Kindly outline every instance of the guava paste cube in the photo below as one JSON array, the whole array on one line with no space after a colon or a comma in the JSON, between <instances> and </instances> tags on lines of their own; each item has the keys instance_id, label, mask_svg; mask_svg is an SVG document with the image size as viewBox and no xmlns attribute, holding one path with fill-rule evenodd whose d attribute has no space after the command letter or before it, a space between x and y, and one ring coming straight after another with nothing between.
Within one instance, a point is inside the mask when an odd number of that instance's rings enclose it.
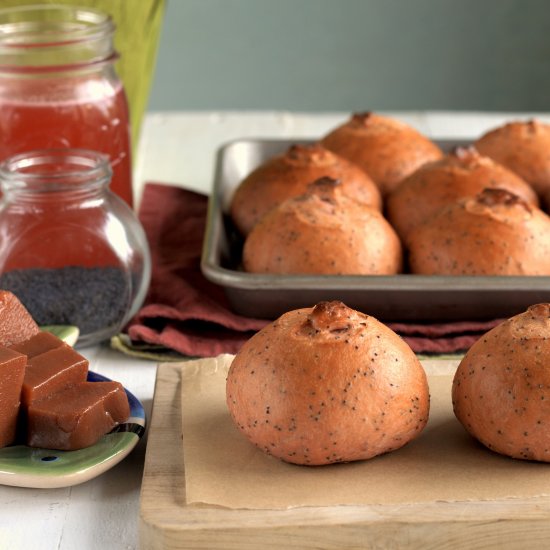
<instances>
[{"instance_id":1,"label":"guava paste cube","mask_svg":"<svg viewBox=\"0 0 550 550\"><path fill-rule=\"evenodd\" d=\"M78 450L93 445L104 435L128 419L130 412L127 396L120 382L86 382L66 389L55 394L48 398L33 402L29 407L27 413L27 445L34 447L62 450Z\"/></svg>"},{"instance_id":2,"label":"guava paste cube","mask_svg":"<svg viewBox=\"0 0 550 550\"><path fill-rule=\"evenodd\" d=\"M16 434L18 416L20 408L20 397L27 361L27 356L0 345L0 448L9 445L14 442Z\"/></svg>"},{"instance_id":3,"label":"guava paste cube","mask_svg":"<svg viewBox=\"0 0 550 550\"><path fill-rule=\"evenodd\" d=\"M0 290L0 344L7 347L23 341L40 332L40 329L28 311L14 294L8 291Z\"/></svg>"},{"instance_id":4,"label":"guava paste cube","mask_svg":"<svg viewBox=\"0 0 550 550\"><path fill-rule=\"evenodd\" d=\"M33 402L50 396L70 386L76 385L86 381L89 361L69 346L62 346L33 357L28 361L22 388L21 397L22 405L27 406Z\"/></svg>"},{"instance_id":5,"label":"guava paste cube","mask_svg":"<svg viewBox=\"0 0 550 550\"><path fill-rule=\"evenodd\" d=\"M53 334L45 331L42 331L21 342L10 346L10 349L12 349L27 356L28 360L36 356L56 348L67 346L62 340Z\"/></svg>"}]
</instances>

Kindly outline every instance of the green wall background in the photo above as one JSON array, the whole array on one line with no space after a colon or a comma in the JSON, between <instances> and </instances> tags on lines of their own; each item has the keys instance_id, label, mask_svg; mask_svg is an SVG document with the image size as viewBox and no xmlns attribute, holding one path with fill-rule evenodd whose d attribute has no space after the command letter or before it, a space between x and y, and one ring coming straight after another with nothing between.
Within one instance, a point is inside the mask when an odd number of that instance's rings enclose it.
<instances>
[{"instance_id":1,"label":"green wall background","mask_svg":"<svg viewBox=\"0 0 550 550\"><path fill-rule=\"evenodd\" d=\"M234 109L347 110L438 109L518 111L550 111L550 0L168 0L148 110L225 110Z\"/></svg>"}]
</instances>

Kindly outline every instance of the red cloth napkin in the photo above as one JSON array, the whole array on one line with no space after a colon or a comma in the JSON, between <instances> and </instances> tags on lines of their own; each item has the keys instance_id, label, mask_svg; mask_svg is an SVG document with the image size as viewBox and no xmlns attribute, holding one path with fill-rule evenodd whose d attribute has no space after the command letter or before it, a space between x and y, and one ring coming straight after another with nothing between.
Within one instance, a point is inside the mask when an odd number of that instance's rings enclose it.
<instances>
[{"instance_id":1,"label":"red cloth napkin","mask_svg":"<svg viewBox=\"0 0 550 550\"><path fill-rule=\"evenodd\" d=\"M147 184L143 193L139 215L150 245L153 266L151 284L144 305L130 324L127 330L131 340L161 345L186 355L204 357L213 356L223 353L235 353L250 336L265 325L267 321L245 318L230 311L223 290L205 279L200 271L200 261L206 218L208 197L173 186L157 184Z\"/></svg>"},{"instance_id":2,"label":"red cloth napkin","mask_svg":"<svg viewBox=\"0 0 550 550\"><path fill-rule=\"evenodd\" d=\"M145 304L128 326L127 331L132 341L160 345L188 356L208 357L224 353L236 353L244 342L269 322L240 316L231 311L222 288L216 286L205 279L200 271L200 262L208 200L206 196L169 185L149 183L145 186L139 215L150 244L153 265L152 280ZM387 323L390 327L403 337L416 353L453 353L468 349L481 335L500 322L496 320L488 322L458 322L435 324Z\"/></svg>"}]
</instances>

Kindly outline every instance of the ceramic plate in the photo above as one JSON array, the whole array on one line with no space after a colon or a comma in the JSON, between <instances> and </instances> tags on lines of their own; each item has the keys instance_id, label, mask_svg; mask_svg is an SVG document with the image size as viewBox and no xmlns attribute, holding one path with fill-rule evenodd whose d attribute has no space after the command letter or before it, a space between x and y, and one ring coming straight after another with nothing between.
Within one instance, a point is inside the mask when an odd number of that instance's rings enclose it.
<instances>
[{"instance_id":1,"label":"ceramic plate","mask_svg":"<svg viewBox=\"0 0 550 550\"><path fill-rule=\"evenodd\" d=\"M55 488L71 486L87 481L105 472L126 457L137 444L145 430L145 413L142 405L136 397L125 389L130 404L130 417L127 422L118 426L111 432L103 437L93 446L75 451L56 451L17 445L7 447L0 449L0 484L33 488ZM110 380L96 373L88 372L88 380L93 382Z\"/></svg>"}]
</instances>

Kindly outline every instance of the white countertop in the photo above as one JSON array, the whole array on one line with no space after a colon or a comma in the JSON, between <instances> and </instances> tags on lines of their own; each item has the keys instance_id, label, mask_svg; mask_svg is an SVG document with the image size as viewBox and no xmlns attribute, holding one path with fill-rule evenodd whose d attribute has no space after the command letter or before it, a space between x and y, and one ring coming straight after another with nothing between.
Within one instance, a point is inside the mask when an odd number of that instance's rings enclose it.
<instances>
[{"instance_id":1,"label":"white countertop","mask_svg":"<svg viewBox=\"0 0 550 550\"><path fill-rule=\"evenodd\" d=\"M0 486L0 549L5 550L39 548L62 550L91 549L127 550L138 548L139 498L146 444L145 438L125 460L98 478L70 488L47 490ZM348 113L190 113L177 112L173 113L150 113L145 119L136 159L135 176L136 195L139 201L144 182L153 181L185 186L198 191L208 192L212 181L216 148L225 142L244 137L283 137L312 138L319 137L348 118ZM104 346L78 350L90 360L90 369L120 382L141 400L148 416L151 411L154 389L156 366L155 362L127 357ZM535 114L445 113L389 113L434 138L473 138L507 120L536 116L542 119L549 118Z\"/></svg>"},{"instance_id":2,"label":"white countertop","mask_svg":"<svg viewBox=\"0 0 550 550\"><path fill-rule=\"evenodd\" d=\"M144 182L151 181L178 184L199 191L207 191L212 184L216 150L222 144L241 138L317 138L348 119L350 113L236 112L165 112L148 114L144 121L141 141L137 152L135 176L136 194L139 198ZM531 113L416 112L388 112L388 116L393 116L435 139L455 138L468 139L480 136L485 131L512 119L536 117L550 123L550 115Z\"/></svg>"}]
</instances>

